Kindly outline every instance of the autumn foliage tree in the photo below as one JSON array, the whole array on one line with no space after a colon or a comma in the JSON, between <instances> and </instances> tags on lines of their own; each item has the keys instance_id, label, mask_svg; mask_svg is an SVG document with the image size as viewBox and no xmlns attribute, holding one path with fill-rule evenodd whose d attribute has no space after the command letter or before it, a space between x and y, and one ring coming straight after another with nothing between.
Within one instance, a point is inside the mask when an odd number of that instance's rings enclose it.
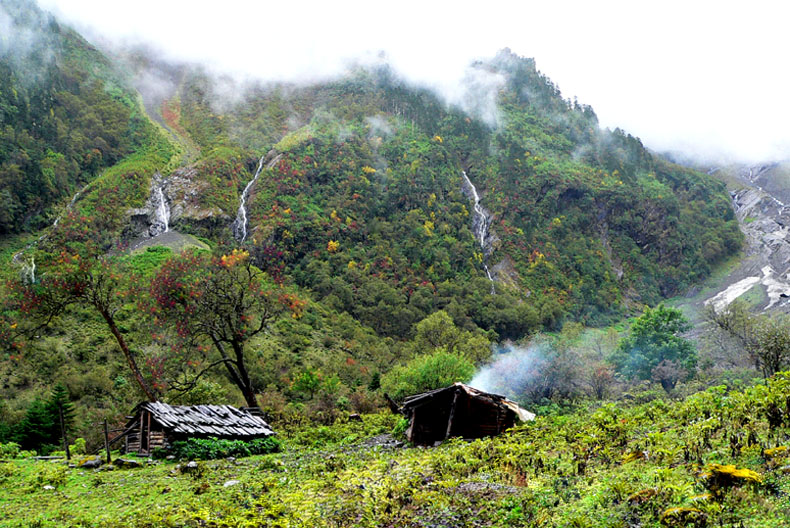
<instances>
[{"instance_id":1,"label":"autumn foliage tree","mask_svg":"<svg viewBox=\"0 0 790 528\"><path fill-rule=\"evenodd\" d=\"M19 319L6 327L6 333L12 326L17 348L22 346L21 340L53 322L71 306L76 305L93 308L103 319L116 341L138 386L149 401L155 401L158 395L141 372L134 352L127 342L117 323L116 317L119 311L129 303L134 291L136 282L120 259L107 253L97 245L91 226L86 218L71 214L60 222L58 229L51 233L48 239L42 241L41 249L37 251L37 259L40 264L38 278L33 282L19 279L6 284L4 319L9 320L9 314L14 314Z\"/></svg>"},{"instance_id":2,"label":"autumn foliage tree","mask_svg":"<svg viewBox=\"0 0 790 528\"><path fill-rule=\"evenodd\" d=\"M257 407L256 391L249 373L249 344L252 339L267 331L270 323L284 314L299 318L305 304L251 263L249 252L234 250L231 254L213 256L203 251L188 251L165 262L151 285L152 311L158 324L164 329L162 338L172 343L173 350L191 358L197 353L197 359L190 359L188 364L200 366L200 370L192 372L188 377L172 383L176 389L187 390L203 375L218 366L223 365L232 381L240 390L248 406Z\"/></svg>"}]
</instances>

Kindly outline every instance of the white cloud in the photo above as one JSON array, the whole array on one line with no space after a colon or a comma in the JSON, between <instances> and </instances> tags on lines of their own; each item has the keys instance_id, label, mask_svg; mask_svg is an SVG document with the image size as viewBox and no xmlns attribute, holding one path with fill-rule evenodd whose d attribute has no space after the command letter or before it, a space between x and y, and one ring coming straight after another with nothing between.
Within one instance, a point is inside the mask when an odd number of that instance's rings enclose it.
<instances>
[{"instance_id":1,"label":"white cloud","mask_svg":"<svg viewBox=\"0 0 790 528\"><path fill-rule=\"evenodd\" d=\"M101 0L40 0L41 5L79 27L113 39L150 42L172 58L200 61L229 72L264 79L315 79L341 71L351 58L375 58L384 49L391 63L409 78L455 96L466 65L475 58L492 56L499 48L510 47L515 53L535 58L540 69L560 87L566 97L578 96L580 102L592 105L604 126L624 128L655 149L678 149L689 155L732 158L747 161L790 158L790 70L785 65L785 27L790 7L775 1L736 2L667 0L662 2L605 1L509 2L498 0L481 3L402 1L291 2L148 0L124 3Z\"/></svg>"}]
</instances>

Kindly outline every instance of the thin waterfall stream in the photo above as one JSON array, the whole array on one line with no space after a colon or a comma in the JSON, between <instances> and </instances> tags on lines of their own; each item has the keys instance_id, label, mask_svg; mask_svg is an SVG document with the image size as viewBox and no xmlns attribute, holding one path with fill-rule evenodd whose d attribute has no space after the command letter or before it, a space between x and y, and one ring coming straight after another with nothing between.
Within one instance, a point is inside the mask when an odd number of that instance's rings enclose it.
<instances>
[{"instance_id":1,"label":"thin waterfall stream","mask_svg":"<svg viewBox=\"0 0 790 528\"><path fill-rule=\"evenodd\" d=\"M465 183L463 190L466 194L472 198L474 203L473 208L474 213L473 220L473 231L482 251L482 264L488 278L491 283L491 293L495 294L495 285L494 280L487 265L487 258L490 251L489 231L491 219L491 214L480 205L480 197L476 188L469 178L465 171L461 170Z\"/></svg>"},{"instance_id":2,"label":"thin waterfall stream","mask_svg":"<svg viewBox=\"0 0 790 528\"><path fill-rule=\"evenodd\" d=\"M156 187L156 196L158 203L155 211L153 224L152 224L149 229L150 235L154 237L169 231L170 209L163 191L163 186Z\"/></svg>"},{"instance_id":3,"label":"thin waterfall stream","mask_svg":"<svg viewBox=\"0 0 790 528\"><path fill-rule=\"evenodd\" d=\"M265 155L260 158L258 167L253 177L244 188L240 200L240 205L232 228L234 236L238 242L244 242L247 237L247 231L248 219L246 205L252 187L257 180L263 168ZM283 154L278 154L266 165L265 169L271 169L281 158Z\"/></svg>"}]
</instances>

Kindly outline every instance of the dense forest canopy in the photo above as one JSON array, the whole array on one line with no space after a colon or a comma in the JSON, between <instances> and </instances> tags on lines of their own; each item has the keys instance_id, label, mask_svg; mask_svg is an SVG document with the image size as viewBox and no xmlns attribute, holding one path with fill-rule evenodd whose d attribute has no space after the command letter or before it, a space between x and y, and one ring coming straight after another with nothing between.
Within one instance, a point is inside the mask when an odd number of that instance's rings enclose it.
<instances>
[{"instance_id":1,"label":"dense forest canopy","mask_svg":"<svg viewBox=\"0 0 790 528\"><path fill-rule=\"evenodd\" d=\"M240 400L235 385L270 402L296 401L330 417L338 405L362 404L378 395L382 375L425 354L463 356L458 365L484 362L494 342L521 340L574 323L602 327L685 290L738 250L743 241L724 184L702 173L665 161L622 130L602 130L591 107L564 99L558 88L527 59L506 50L469 66L492 81L470 88L465 107L453 106L429 90L405 82L388 65L353 69L340 78L315 84L233 84L192 65L167 65L141 51L110 58L25 0L3 2L14 31L28 40L4 37L0 49L0 191L7 206L0 214L4 256L16 264L7 268L2 379L9 396L1 415L5 422L19 424L33 394L43 398L51 383L64 383L83 418L95 412L120 414L144 393L182 401ZM236 384L219 347L213 357L203 347L217 344L161 331L165 306L154 307L158 276L185 260L220 263L241 251L264 283L290 297L277 300L292 316L265 317L265 328L243 340L244 384ZM439 319L446 335L461 335L474 346L425 346L419 326ZM245 189L246 240L237 239L233 228ZM151 238L150 224L161 211L167 214L167 236ZM156 77L167 89L145 100L144 79ZM93 284L98 292L119 292L110 304L88 295ZM197 267L192 286L209 283L210 270ZM73 300L46 311L54 290ZM190 361L174 361L176 348L191 344ZM184 382L213 365L212 376ZM482 239L478 228L483 212L487 228ZM172 290L188 296L196 287ZM173 390L178 386L195 389L186 394Z\"/></svg>"}]
</instances>

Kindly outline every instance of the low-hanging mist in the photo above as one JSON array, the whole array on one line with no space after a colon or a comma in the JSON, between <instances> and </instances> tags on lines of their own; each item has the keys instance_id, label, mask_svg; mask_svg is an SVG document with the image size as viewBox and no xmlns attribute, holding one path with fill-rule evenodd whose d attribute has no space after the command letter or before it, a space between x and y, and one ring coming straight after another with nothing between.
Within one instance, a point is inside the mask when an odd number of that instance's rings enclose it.
<instances>
[{"instance_id":1,"label":"low-hanging mist","mask_svg":"<svg viewBox=\"0 0 790 528\"><path fill-rule=\"evenodd\" d=\"M541 69L563 88L564 93L594 107L604 127L620 127L642 138L653 150L678 152L698 160L752 162L785 159L790 145L790 103L784 95L790 85L789 73L783 66L784 26L790 8L777 2L746 8L702 2L692 5L678 1L653 5L624 3L612 0L593 4L577 1L516 6L508 2L487 3L484 9L406 1L390 7L355 0L343 4L235 2L220 9L203 4L143 1L122 6L96 0L40 0L41 5L101 41L151 44L164 58L200 63L235 76L270 81L313 81L341 74L351 62L380 61L382 49L393 67L411 81L434 88L452 103L468 101L466 82L472 85L490 85L493 80L469 78L466 73L470 61L509 46L518 55L535 57Z\"/></svg>"}]
</instances>

